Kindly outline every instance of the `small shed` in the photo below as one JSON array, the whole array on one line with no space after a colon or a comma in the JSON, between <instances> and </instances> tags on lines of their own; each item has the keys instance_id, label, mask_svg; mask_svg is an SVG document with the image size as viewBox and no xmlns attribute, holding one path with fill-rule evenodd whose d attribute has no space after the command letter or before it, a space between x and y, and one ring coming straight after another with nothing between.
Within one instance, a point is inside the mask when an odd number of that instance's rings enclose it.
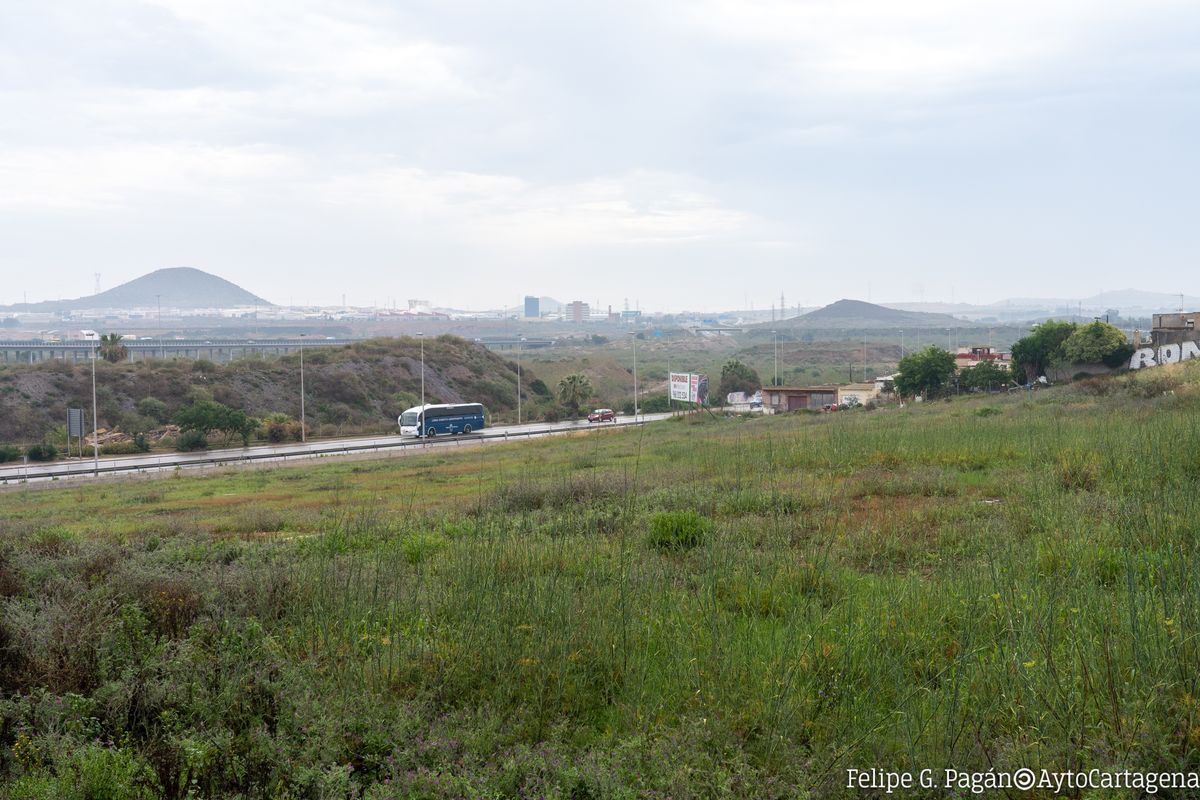
<instances>
[{"instance_id":1,"label":"small shed","mask_svg":"<svg viewBox=\"0 0 1200 800\"><path fill-rule=\"evenodd\" d=\"M876 383L855 383L838 386L838 405L844 405L849 402L864 405L868 402L876 399L881 393Z\"/></svg>"},{"instance_id":2,"label":"small shed","mask_svg":"<svg viewBox=\"0 0 1200 800\"><path fill-rule=\"evenodd\" d=\"M824 406L838 403L838 385L822 385L820 386L763 386L762 391L764 407L778 412L810 409L821 410Z\"/></svg>"}]
</instances>

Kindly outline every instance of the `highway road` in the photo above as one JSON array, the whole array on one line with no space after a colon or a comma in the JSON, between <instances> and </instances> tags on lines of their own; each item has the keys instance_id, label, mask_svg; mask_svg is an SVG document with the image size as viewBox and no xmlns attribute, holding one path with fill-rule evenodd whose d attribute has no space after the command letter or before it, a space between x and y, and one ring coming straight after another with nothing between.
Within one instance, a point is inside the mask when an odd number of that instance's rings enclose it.
<instances>
[{"instance_id":1,"label":"highway road","mask_svg":"<svg viewBox=\"0 0 1200 800\"><path fill-rule=\"evenodd\" d=\"M623 427L669 418L668 413L638 415L636 422L632 416L622 416L614 423L589 423L585 420L550 423L543 422L491 427L470 435L432 437L426 441L397 434L383 436L328 439L299 443L210 450L190 453L167 452L158 454L100 457L98 474L104 475L152 472L167 470L210 467L223 464L254 463L401 450L455 447L470 443L481 444L510 441L567 432ZM35 482L90 477L97 473L92 457L60 461L48 464L0 465L0 485L24 482Z\"/></svg>"}]
</instances>

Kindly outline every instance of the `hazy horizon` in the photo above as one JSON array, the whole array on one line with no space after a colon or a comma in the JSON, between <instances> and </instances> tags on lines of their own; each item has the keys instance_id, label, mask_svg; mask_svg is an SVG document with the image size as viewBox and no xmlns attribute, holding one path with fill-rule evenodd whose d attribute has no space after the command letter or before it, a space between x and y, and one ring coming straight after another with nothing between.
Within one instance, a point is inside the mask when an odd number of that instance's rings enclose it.
<instances>
[{"instance_id":1,"label":"hazy horizon","mask_svg":"<svg viewBox=\"0 0 1200 800\"><path fill-rule=\"evenodd\" d=\"M0 122L0 304L90 296L97 272L105 290L161 267L193 265L277 303L402 306L412 297L461 308L517 307L525 294L662 310L768 308L784 293L788 305L819 306L846 297L879 303L962 302L984 305L1013 297L1078 298L1125 287L1200 295L1186 277L1200 238L1194 222L1198 7L1183 2L1119 3L780 2L618 3L596 10L545 4L396 4L368 0L235 3L224 0L68 1L55 7L13 6L0 10L0 87L8 112Z\"/></svg>"}]
</instances>

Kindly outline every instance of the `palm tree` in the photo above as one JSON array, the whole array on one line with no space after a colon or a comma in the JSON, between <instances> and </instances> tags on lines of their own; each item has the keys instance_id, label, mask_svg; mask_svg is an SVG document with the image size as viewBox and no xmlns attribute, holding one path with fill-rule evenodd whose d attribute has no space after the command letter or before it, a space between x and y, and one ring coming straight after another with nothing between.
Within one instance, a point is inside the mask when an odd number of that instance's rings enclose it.
<instances>
[{"instance_id":1,"label":"palm tree","mask_svg":"<svg viewBox=\"0 0 1200 800\"><path fill-rule=\"evenodd\" d=\"M111 333L113 334L105 334L100 336L100 356L111 363L117 363L124 360L128 355L128 348L121 343L123 337L119 334Z\"/></svg>"},{"instance_id":2,"label":"palm tree","mask_svg":"<svg viewBox=\"0 0 1200 800\"><path fill-rule=\"evenodd\" d=\"M588 378L584 374L576 373L565 376L558 384L558 393L560 401L569 409L572 417L578 417L580 405L587 401L593 395L593 389Z\"/></svg>"}]
</instances>

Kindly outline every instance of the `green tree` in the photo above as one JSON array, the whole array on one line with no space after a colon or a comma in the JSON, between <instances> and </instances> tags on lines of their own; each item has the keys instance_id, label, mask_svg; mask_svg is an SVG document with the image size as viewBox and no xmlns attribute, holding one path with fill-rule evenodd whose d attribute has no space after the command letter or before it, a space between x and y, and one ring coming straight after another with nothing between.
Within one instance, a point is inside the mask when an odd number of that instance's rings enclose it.
<instances>
[{"instance_id":1,"label":"green tree","mask_svg":"<svg viewBox=\"0 0 1200 800\"><path fill-rule=\"evenodd\" d=\"M123 337L119 334L111 333L101 335L99 340L100 344L99 350L100 356L111 363L117 363L126 359L128 355L128 348L121 343Z\"/></svg>"},{"instance_id":2,"label":"green tree","mask_svg":"<svg viewBox=\"0 0 1200 800\"><path fill-rule=\"evenodd\" d=\"M580 408L593 394L593 389L588 378L584 374L576 373L565 376L558 384L558 393L560 401L567 407L572 417L578 417Z\"/></svg>"},{"instance_id":3,"label":"green tree","mask_svg":"<svg viewBox=\"0 0 1200 800\"><path fill-rule=\"evenodd\" d=\"M198 431L206 436L215 431L222 431L226 429L231 411L227 406L212 400L199 400L176 413L173 420L183 431Z\"/></svg>"},{"instance_id":4,"label":"green tree","mask_svg":"<svg viewBox=\"0 0 1200 800\"><path fill-rule=\"evenodd\" d=\"M226 443L235 436L240 437L244 446L249 446L251 438L259 429L261 422L256 418L248 416L243 410L228 410L221 429L226 435Z\"/></svg>"},{"instance_id":5,"label":"green tree","mask_svg":"<svg viewBox=\"0 0 1200 800\"><path fill-rule=\"evenodd\" d=\"M1101 321L1095 321L1089 324L1078 326L1062 344L1063 355L1067 361L1076 364L1089 363L1104 363L1114 367L1131 356L1133 349L1120 329Z\"/></svg>"},{"instance_id":6,"label":"green tree","mask_svg":"<svg viewBox=\"0 0 1200 800\"><path fill-rule=\"evenodd\" d=\"M757 372L751 367L734 358L728 361L722 368L717 400L723 403L728 394L735 392L744 392L751 395L762 387L762 383Z\"/></svg>"},{"instance_id":7,"label":"green tree","mask_svg":"<svg viewBox=\"0 0 1200 800\"><path fill-rule=\"evenodd\" d=\"M1046 369L1055 363L1064 360L1063 344L1076 329L1076 325L1070 322L1050 320L1035 326L1031 334L1015 342L1012 348L1013 360L1025 374L1029 381L1045 374Z\"/></svg>"},{"instance_id":8,"label":"green tree","mask_svg":"<svg viewBox=\"0 0 1200 800\"><path fill-rule=\"evenodd\" d=\"M235 436L241 437L244 445L249 445L250 439L259 428L261 424L260 420L249 416L241 409L232 409L216 401L204 399L195 401L192 405L180 410L173 419L183 432L197 432L207 438L212 432L221 432L225 434L227 444Z\"/></svg>"},{"instance_id":9,"label":"green tree","mask_svg":"<svg viewBox=\"0 0 1200 800\"><path fill-rule=\"evenodd\" d=\"M959 375L959 379L962 385L970 389L989 391L1005 386L1013 378L1008 366L998 364L994 361L983 361L976 365L962 370Z\"/></svg>"},{"instance_id":10,"label":"green tree","mask_svg":"<svg viewBox=\"0 0 1200 800\"><path fill-rule=\"evenodd\" d=\"M899 373L895 381L896 389L901 396L910 396L920 394L927 396L935 396L943 392L952 384L956 370L955 356L946 350L931 345L926 349L911 353L903 358L899 364Z\"/></svg>"}]
</instances>

